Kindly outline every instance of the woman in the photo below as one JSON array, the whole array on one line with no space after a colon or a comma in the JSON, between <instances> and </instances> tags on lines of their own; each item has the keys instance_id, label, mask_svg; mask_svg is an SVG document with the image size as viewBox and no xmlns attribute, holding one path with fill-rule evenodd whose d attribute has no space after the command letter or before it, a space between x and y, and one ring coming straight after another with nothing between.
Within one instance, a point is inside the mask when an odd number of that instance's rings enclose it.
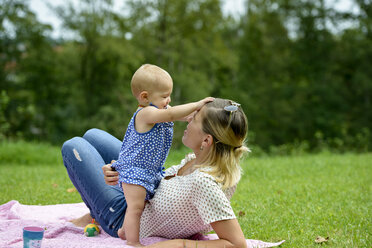
<instances>
[{"instance_id":1,"label":"woman","mask_svg":"<svg viewBox=\"0 0 372 248\"><path fill-rule=\"evenodd\" d=\"M157 236L173 239L155 244L149 247L195 247L199 245L203 247L246 247L246 242L242 231L229 202L239 180L241 171L239 160L248 149L244 144L247 132L247 119L239 104L226 100L216 98L213 102L208 103L192 116L182 139L183 144L193 150L193 154L189 154L181 163L166 170L164 179L162 179L154 197L146 204L141 218L140 237ZM63 160L72 181L90 210L90 214L73 221L78 225L84 225L91 221L92 217L96 219L107 233L115 237L125 215L126 203L122 193L118 187L112 186L117 184L117 172L111 170L110 164L111 160L116 158L119 152L121 141L102 131L94 129L87 132L83 138L74 138L66 142L62 147ZM219 236L219 240L198 241L186 239L196 233L212 230ZM102 168L104 173L100 172L100 167L106 163Z\"/></svg>"}]
</instances>

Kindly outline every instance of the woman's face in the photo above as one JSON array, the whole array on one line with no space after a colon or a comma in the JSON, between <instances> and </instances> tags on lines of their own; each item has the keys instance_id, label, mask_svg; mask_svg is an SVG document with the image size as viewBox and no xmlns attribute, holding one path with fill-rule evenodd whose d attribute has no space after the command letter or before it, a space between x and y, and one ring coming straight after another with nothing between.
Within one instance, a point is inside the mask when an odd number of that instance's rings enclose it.
<instances>
[{"instance_id":1,"label":"woman's face","mask_svg":"<svg viewBox=\"0 0 372 248\"><path fill-rule=\"evenodd\" d=\"M199 111L195 112L193 116L188 118L188 124L186 129L182 138L182 141L184 145L190 148L194 151L199 150L201 146L201 144L206 134L202 131L202 126L203 114L206 108L202 107Z\"/></svg>"}]
</instances>

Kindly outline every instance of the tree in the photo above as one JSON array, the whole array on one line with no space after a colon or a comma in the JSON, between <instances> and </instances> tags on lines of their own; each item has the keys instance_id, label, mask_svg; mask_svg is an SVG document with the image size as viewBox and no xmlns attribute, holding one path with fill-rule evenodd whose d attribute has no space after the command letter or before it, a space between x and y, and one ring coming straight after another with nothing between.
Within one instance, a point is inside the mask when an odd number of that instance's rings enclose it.
<instances>
[{"instance_id":1,"label":"tree","mask_svg":"<svg viewBox=\"0 0 372 248\"><path fill-rule=\"evenodd\" d=\"M46 36L51 29L49 25L44 25L38 22L33 12L29 10L27 1L18 1L20 0L8 1L2 1L0 9L0 18L1 22L0 31L0 40L1 44L0 49L0 82L2 91L9 99L8 103L2 113L10 126L5 136L21 136L32 137L38 134L38 130L33 124L37 113L36 109L38 104L37 88L33 86L30 78L23 74L23 63L35 54L50 54L50 46L46 40ZM41 69L43 65L37 61ZM44 74L47 78L49 76Z\"/></svg>"},{"instance_id":2,"label":"tree","mask_svg":"<svg viewBox=\"0 0 372 248\"><path fill-rule=\"evenodd\" d=\"M285 20L275 8L276 1L264 1L263 5L261 1L249 1L247 5L247 12L245 18L242 19L244 36L242 36L239 49L240 59L238 75L239 75L239 85L237 94L237 98L242 104L247 113L250 126L250 132L256 143L266 148L271 145L276 145L282 143L284 137L291 135L290 131L292 126L291 119L294 110L290 101L291 95L294 91L291 79L291 71L290 64L292 59L291 55L291 46L293 45L288 36L287 30L284 25Z\"/></svg>"},{"instance_id":3,"label":"tree","mask_svg":"<svg viewBox=\"0 0 372 248\"><path fill-rule=\"evenodd\" d=\"M143 63L151 63L159 65L170 73L174 81L173 100L172 104L178 104L198 100L208 95L221 96L230 88L237 63L237 56L227 44L223 35L226 28L221 10L221 2L217 0L210 0L204 1L194 0L190 1L186 0L175 1L165 0L155 1L128 1L130 15L128 19L131 29L132 41L143 53ZM178 124L176 128L175 141L180 140L181 130Z\"/></svg>"}]
</instances>

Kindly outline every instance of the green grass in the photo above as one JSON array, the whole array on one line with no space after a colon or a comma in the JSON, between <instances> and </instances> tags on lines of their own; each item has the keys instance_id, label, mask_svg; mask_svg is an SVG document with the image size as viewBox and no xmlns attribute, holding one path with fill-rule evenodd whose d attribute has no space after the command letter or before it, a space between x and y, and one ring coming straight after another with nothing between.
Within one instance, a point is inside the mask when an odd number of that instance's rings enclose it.
<instances>
[{"instance_id":1,"label":"green grass","mask_svg":"<svg viewBox=\"0 0 372 248\"><path fill-rule=\"evenodd\" d=\"M372 192L372 154L347 154L341 155L325 153L316 155L280 157L248 158L243 162L244 174L232 201L232 205L247 238L272 241L287 240L281 247L372 247L372 228L371 224ZM0 205L14 199L24 204L51 204L81 202L81 198L77 192L68 193L67 189L73 187L63 166L59 148L46 144L19 142L14 143L2 143L0 145ZM168 165L178 163L183 157L187 150L181 151L172 151L167 161ZM329 241L321 246L313 241L317 236L329 237Z\"/></svg>"},{"instance_id":2,"label":"green grass","mask_svg":"<svg viewBox=\"0 0 372 248\"><path fill-rule=\"evenodd\" d=\"M287 240L283 247L319 247L314 241L317 236L327 237L331 238L326 246L335 247L372 247L371 207L372 177L372 154L354 155L319 154L294 157L275 157L247 159L244 165L245 173L232 200L232 205L236 212L243 211L246 215L239 218L241 224L244 228L245 236L257 239L273 241L283 239Z\"/></svg>"},{"instance_id":3,"label":"green grass","mask_svg":"<svg viewBox=\"0 0 372 248\"><path fill-rule=\"evenodd\" d=\"M82 201L77 192L68 193L67 189L74 187L69 179L65 168L63 165L60 148L51 146L47 144L19 142L15 143L7 143L1 142L0 147L0 204L13 200L17 200L24 204L43 204L41 205L64 203L73 203Z\"/></svg>"}]
</instances>

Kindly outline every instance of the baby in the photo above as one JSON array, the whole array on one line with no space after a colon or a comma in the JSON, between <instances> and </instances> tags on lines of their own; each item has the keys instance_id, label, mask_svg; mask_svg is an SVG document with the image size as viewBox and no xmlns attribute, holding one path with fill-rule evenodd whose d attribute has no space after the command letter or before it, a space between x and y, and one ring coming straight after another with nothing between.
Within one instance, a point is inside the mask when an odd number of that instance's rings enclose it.
<instances>
[{"instance_id":1,"label":"baby","mask_svg":"<svg viewBox=\"0 0 372 248\"><path fill-rule=\"evenodd\" d=\"M128 245L137 246L141 246L139 241L140 221L141 215L145 204L145 200L151 199L163 176L163 166L171 146L173 134L173 121L178 120L186 120L186 117L195 111L199 110L204 104L214 100L210 97L196 102L170 107L172 88L173 90L173 82L171 77L168 72L157 66L149 64L144 64L134 74L131 81L131 85L132 93L138 101L138 108L129 123L119 155L118 160L112 163L112 168L119 172L119 182L121 184L127 204L127 208L123 225L118 231L118 236L123 239L126 239Z\"/></svg>"}]
</instances>

